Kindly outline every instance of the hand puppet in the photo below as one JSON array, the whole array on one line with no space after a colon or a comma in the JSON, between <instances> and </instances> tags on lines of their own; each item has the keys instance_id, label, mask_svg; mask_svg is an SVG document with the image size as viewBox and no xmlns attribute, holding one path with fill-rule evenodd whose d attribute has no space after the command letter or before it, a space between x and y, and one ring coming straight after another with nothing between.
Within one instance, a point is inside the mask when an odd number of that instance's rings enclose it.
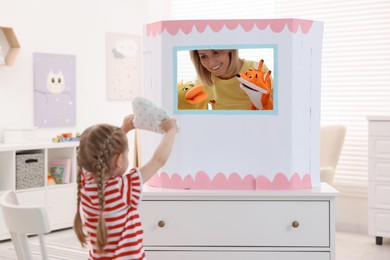
<instances>
[{"instance_id":1,"label":"hand puppet","mask_svg":"<svg viewBox=\"0 0 390 260\"><path fill-rule=\"evenodd\" d=\"M253 68L248 69L244 72L240 74L236 74L237 79L240 81L240 86L247 94L251 100L252 104L251 110L273 110L272 90L271 83L271 71L266 72L261 70L265 60L260 60L260 62L257 69Z\"/></svg>"},{"instance_id":2,"label":"hand puppet","mask_svg":"<svg viewBox=\"0 0 390 260\"><path fill-rule=\"evenodd\" d=\"M178 94L178 109L207 109L207 100L208 94L202 90L204 90L204 85L199 85L195 86L191 81L185 83L181 82L180 81L177 85L178 89L177 88Z\"/></svg>"}]
</instances>

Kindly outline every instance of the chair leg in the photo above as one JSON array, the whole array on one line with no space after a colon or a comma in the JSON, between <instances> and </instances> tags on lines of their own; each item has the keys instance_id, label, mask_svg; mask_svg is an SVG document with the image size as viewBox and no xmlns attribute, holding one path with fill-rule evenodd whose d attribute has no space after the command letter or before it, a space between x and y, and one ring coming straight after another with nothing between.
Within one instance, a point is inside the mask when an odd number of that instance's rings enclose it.
<instances>
[{"instance_id":1,"label":"chair leg","mask_svg":"<svg viewBox=\"0 0 390 260\"><path fill-rule=\"evenodd\" d=\"M16 253L19 260L33 260L29 246L27 238L27 235L23 234L19 234L11 232L11 237L13 244L15 248Z\"/></svg>"},{"instance_id":2,"label":"chair leg","mask_svg":"<svg viewBox=\"0 0 390 260\"><path fill-rule=\"evenodd\" d=\"M44 240L44 236L41 234L39 234L40 245L41 247L42 259L44 260L48 260L48 258L45 244Z\"/></svg>"}]
</instances>

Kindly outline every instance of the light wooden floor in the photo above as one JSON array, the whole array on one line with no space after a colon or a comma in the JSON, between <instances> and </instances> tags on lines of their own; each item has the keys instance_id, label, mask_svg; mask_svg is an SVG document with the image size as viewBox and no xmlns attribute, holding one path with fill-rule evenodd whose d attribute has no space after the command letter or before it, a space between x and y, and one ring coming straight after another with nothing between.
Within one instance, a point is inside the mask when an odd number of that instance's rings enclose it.
<instances>
[{"instance_id":1,"label":"light wooden floor","mask_svg":"<svg viewBox=\"0 0 390 260\"><path fill-rule=\"evenodd\" d=\"M367 235L361 234L342 232L336 232L336 259L339 260L390 260L390 239L383 239L383 245L379 246L375 244L375 238Z\"/></svg>"},{"instance_id":2,"label":"light wooden floor","mask_svg":"<svg viewBox=\"0 0 390 260\"><path fill-rule=\"evenodd\" d=\"M343 232L336 232L336 260L390 260L390 239L383 239L383 245L379 246L375 244L375 238L362 234ZM79 247L79 244L71 228L66 230L53 232L49 234L45 237L46 242L62 243L66 245ZM5 242L0 242L0 251L5 248L9 247L11 244L10 240Z\"/></svg>"}]
</instances>

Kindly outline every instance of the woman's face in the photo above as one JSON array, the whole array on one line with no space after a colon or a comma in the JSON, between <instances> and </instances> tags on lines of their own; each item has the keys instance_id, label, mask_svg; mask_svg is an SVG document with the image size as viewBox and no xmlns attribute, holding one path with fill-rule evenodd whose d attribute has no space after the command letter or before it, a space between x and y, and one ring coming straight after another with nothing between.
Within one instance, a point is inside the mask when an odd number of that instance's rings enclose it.
<instances>
[{"instance_id":1,"label":"woman's face","mask_svg":"<svg viewBox=\"0 0 390 260\"><path fill-rule=\"evenodd\" d=\"M225 50L198 50L198 53L201 64L212 74L217 77L224 79L227 79L231 77L231 75L227 75L227 70L230 64L230 56L229 51Z\"/></svg>"}]
</instances>

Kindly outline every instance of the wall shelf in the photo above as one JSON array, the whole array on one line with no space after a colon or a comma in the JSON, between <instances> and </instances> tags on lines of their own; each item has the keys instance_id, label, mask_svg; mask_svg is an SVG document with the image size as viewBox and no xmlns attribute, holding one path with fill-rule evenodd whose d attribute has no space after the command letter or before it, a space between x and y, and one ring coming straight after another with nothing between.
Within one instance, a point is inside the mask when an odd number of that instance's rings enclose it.
<instances>
[{"instance_id":1,"label":"wall shelf","mask_svg":"<svg viewBox=\"0 0 390 260\"><path fill-rule=\"evenodd\" d=\"M0 37L0 44L4 58L4 64L0 64L0 65L11 66L15 61L17 56L20 49L20 45L12 27L4 27L0 26L0 30L4 36L5 40L3 44ZM2 46L4 43L8 45L6 46Z\"/></svg>"}]
</instances>

